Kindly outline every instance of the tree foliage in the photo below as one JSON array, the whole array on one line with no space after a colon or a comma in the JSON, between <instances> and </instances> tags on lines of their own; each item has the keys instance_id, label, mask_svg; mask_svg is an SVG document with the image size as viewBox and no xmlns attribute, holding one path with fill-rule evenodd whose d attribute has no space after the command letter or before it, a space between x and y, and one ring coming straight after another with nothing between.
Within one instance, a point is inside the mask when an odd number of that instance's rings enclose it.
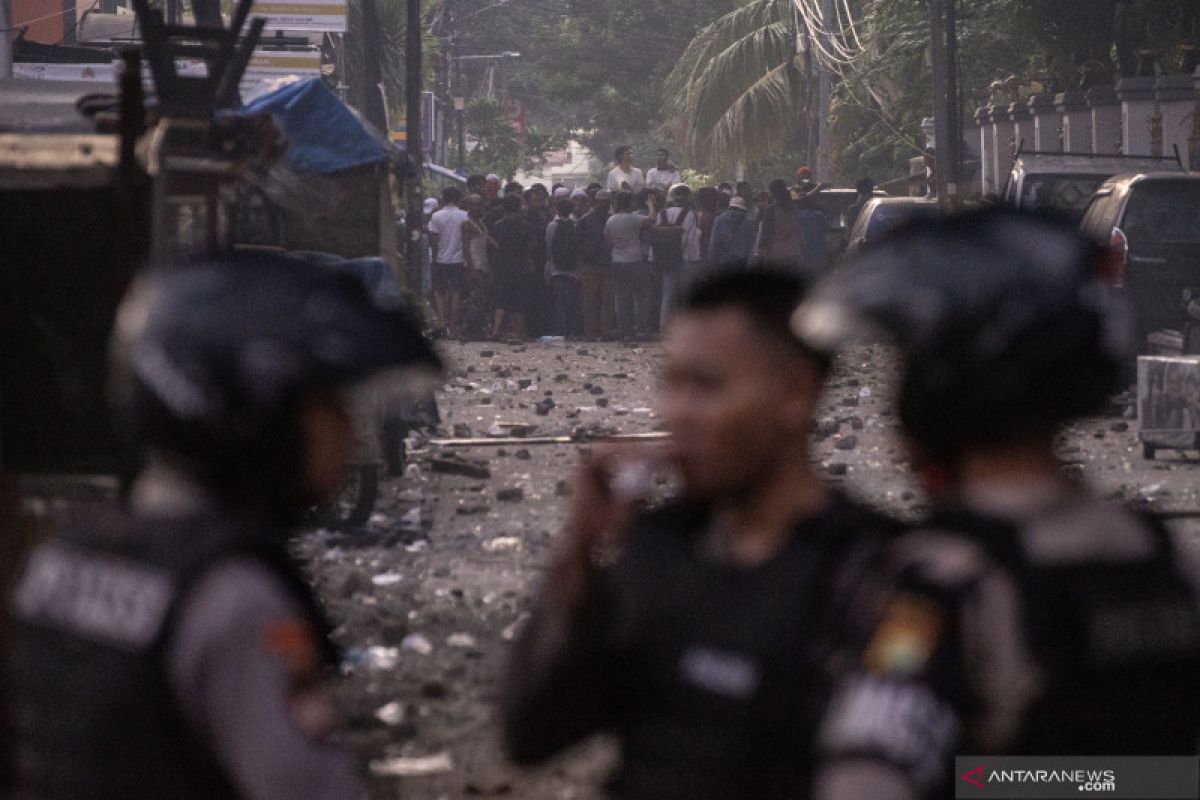
<instances>
[{"instance_id":1,"label":"tree foliage","mask_svg":"<svg viewBox=\"0 0 1200 800\"><path fill-rule=\"evenodd\" d=\"M1058 92L1078 88L1086 81L1105 81L1132 70L1136 49L1153 50L1164 72L1180 68L1177 45L1200 37L1200 10L1195 0L958 0L961 85L966 113L987 99L997 81L1009 102L1037 91ZM745 0L741 6L699 31L677 63L666 86L671 127L690 154L706 163L727 163L738 158L750 164L779 162L788 150L795 160L808 157L795 143L805 114L811 114L811 87L796 79L795 61L788 59L790 0ZM903 174L908 159L921 152L921 119L931 114L928 5L926 0L851 0L850 6L861 48L853 62L839 67L830 129L835 175L845 180L864 174L891 176Z\"/></svg>"},{"instance_id":2,"label":"tree foliage","mask_svg":"<svg viewBox=\"0 0 1200 800\"><path fill-rule=\"evenodd\" d=\"M597 152L608 154L620 141L646 139L663 121L664 79L696 31L734 5L734 0L471 0L445 0L445 29L456 34L462 54L483 54L517 50L521 58L503 61L496 90L522 103L529 124L562 133L572 131ZM481 95L488 65L483 60L463 62L467 96Z\"/></svg>"},{"instance_id":3,"label":"tree foliage","mask_svg":"<svg viewBox=\"0 0 1200 800\"><path fill-rule=\"evenodd\" d=\"M547 131L533 125L520 132L516 130L510 117L500 102L478 97L468 104L465 114L465 123L468 140L467 166L470 172L490 173L494 172L506 178L521 170L529 170L542 164L546 152L567 146L565 133Z\"/></svg>"},{"instance_id":4,"label":"tree foliage","mask_svg":"<svg viewBox=\"0 0 1200 800\"><path fill-rule=\"evenodd\" d=\"M751 0L704 27L690 43L666 80L668 128L690 157L702 165L729 166L738 161L752 160L783 146L796 129L805 89L799 67L792 0Z\"/></svg>"}]
</instances>

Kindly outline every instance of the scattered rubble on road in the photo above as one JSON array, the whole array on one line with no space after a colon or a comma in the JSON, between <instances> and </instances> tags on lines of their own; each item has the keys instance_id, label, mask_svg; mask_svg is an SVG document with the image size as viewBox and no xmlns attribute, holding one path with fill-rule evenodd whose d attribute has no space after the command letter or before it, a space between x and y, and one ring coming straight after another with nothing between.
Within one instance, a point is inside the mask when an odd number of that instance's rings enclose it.
<instances>
[{"instance_id":1,"label":"scattered rubble on road","mask_svg":"<svg viewBox=\"0 0 1200 800\"><path fill-rule=\"evenodd\" d=\"M311 531L294 543L335 625L334 636L348 656L336 691L351 725L350 741L370 764L372 798L450 798L489 793L524 798L596 798L613 754L606 741L585 745L541 770L525 772L505 765L498 747L496 705L505 650L522 624L563 521L574 471L598 440L614 436L652 446L665 437L653 406L659 348L590 343L576 348L446 345L450 376L438 399L443 422L438 431L411 435L406 477L384 482L376 518L361 532ZM895 432L896 421L887 404L888 356L881 348L864 347L842 358L830 381L814 433L813 461L829 480L894 513L911 516L922 511L922 497ZM1113 496L1156 509L1200 508L1195 479L1198 464L1171 457L1144 462L1124 401L1107 417L1075 424L1063 437L1061 452L1068 465Z\"/></svg>"}]
</instances>

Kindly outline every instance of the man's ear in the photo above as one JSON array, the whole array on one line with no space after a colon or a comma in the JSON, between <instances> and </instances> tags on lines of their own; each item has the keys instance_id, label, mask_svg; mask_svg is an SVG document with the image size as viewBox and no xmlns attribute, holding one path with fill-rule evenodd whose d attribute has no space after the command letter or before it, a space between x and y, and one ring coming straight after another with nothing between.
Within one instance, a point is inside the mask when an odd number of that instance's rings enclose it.
<instances>
[{"instance_id":1,"label":"man's ear","mask_svg":"<svg viewBox=\"0 0 1200 800\"><path fill-rule=\"evenodd\" d=\"M824 376L818 368L804 359L791 357L780 369L780 390L785 394L782 410L783 420L789 429L803 432L807 432L814 427L816 414L824 387Z\"/></svg>"}]
</instances>

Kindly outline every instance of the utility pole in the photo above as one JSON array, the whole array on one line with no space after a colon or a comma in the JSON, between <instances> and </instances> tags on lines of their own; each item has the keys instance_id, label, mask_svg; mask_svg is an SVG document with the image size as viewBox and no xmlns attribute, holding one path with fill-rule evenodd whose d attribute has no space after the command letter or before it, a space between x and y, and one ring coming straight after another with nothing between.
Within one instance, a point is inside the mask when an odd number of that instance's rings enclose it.
<instances>
[{"instance_id":1,"label":"utility pole","mask_svg":"<svg viewBox=\"0 0 1200 800\"><path fill-rule=\"evenodd\" d=\"M11 0L0 0L0 29L3 33L0 43L0 80L10 80L13 76L12 23Z\"/></svg>"},{"instance_id":2,"label":"utility pole","mask_svg":"<svg viewBox=\"0 0 1200 800\"><path fill-rule=\"evenodd\" d=\"M816 166L816 177L818 182L828 182L831 178L831 156L829 136L829 121L831 108L833 73L827 58L822 60L819 73L818 104L818 154ZM836 18L835 0L822 0L822 48L827 54L832 48L829 39L830 27Z\"/></svg>"},{"instance_id":3,"label":"utility pole","mask_svg":"<svg viewBox=\"0 0 1200 800\"><path fill-rule=\"evenodd\" d=\"M356 88L356 96L360 98L361 108L366 119L384 136L388 135L387 113L382 93L382 72L380 34L375 0L360 0L363 28L361 33L363 45L363 63L362 81L364 85Z\"/></svg>"},{"instance_id":4,"label":"utility pole","mask_svg":"<svg viewBox=\"0 0 1200 800\"><path fill-rule=\"evenodd\" d=\"M78 11L76 5L76 0L63 0L62 6L63 12L63 33L62 44L73 45L77 43L78 39Z\"/></svg>"},{"instance_id":5,"label":"utility pole","mask_svg":"<svg viewBox=\"0 0 1200 800\"><path fill-rule=\"evenodd\" d=\"M423 161L421 133L422 75L422 59L421 0L407 0L406 25L405 77L406 127L406 154L408 165L406 229L408 240L406 244L406 260L409 289L417 290L420 286L420 265L421 261L420 240L424 225L423 212Z\"/></svg>"},{"instance_id":6,"label":"utility pole","mask_svg":"<svg viewBox=\"0 0 1200 800\"><path fill-rule=\"evenodd\" d=\"M931 36L931 60L935 133L935 156L934 177L937 196L943 205L958 193L959 177L961 170L961 105L958 98L956 14L953 0L928 0Z\"/></svg>"},{"instance_id":7,"label":"utility pole","mask_svg":"<svg viewBox=\"0 0 1200 800\"><path fill-rule=\"evenodd\" d=\"M455 118L457 141L457 170L461 176L466 174L465 157L465 97L461 54L460 50L461 32L457 25L457 18L451 14L450 19L453 26L451 37L451 58L453 62L453 80L452 99Z\"/></svg>"}]
</instances>

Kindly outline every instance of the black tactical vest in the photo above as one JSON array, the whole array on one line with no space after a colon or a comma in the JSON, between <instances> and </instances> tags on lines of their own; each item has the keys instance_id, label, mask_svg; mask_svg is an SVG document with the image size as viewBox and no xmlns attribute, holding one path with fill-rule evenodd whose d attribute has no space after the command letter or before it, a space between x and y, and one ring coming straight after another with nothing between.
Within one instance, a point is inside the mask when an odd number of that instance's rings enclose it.
<instances>
[{"instance_id":1,"label":"black tactical vest","mask_svg":"<svg viewBox=\"0 0 1200 800\"><path fill-rule=\"evenodd\" d=\"M828 509L799 523L789 543L765 564L744 568L714 565L697 555L697 540L710 524L706 511L679 503L664 507L642 518L631 533L621 560L609 576L618 604L607 624L615 659L616 684L624 695L613 703L620 710L613 724L622 741L622 768L610 788L617 798L767 798L804 797L811 777L811 742L828 693L823 667L837 638L854 588L898 526L836 493Z\"/></svg>"},{"instance_id":2,"label":"black tactical vest","mask_svg":"<svg viewBox=\"0 0 1200 800\"><path fill-rule=\"evenodd\" d=\"M16 751L17 797L103 800L225 798L238 796L209 747L191 730L173 696L165 665L165 653L179 608L193 585L217 563L233 558L252 558L273 572L289 588L325 641L326 626L314 599L288 559L280 537L215 517L180 519L115 517L98 521L89 530L69 533L41 546L30 555L12 596L8 667L11 678Z\"/></svg>"},{"instance_id":3,"label":"black tactical vest","mask_svg":"<svg viewBox=\"0 0 1200 800\"><path fill-rule=\"evenodd\" d=\"M1024 547L1020 530L1013 523L959 511L936 514L929 527L966 532L983 545L1014 579L1019 591L1024 635L1047 683L1025 717L1009 752L1020 754L1193 754L1200 729L1200 601L1196 589L1183 574L1169 534L1158 520L1122 511L1131 526L1142 526L1154 539L1154 552L1146 559L1118 558L1100 552L1074 560L1042 563Z\"/></svg>"}]
</instances>

